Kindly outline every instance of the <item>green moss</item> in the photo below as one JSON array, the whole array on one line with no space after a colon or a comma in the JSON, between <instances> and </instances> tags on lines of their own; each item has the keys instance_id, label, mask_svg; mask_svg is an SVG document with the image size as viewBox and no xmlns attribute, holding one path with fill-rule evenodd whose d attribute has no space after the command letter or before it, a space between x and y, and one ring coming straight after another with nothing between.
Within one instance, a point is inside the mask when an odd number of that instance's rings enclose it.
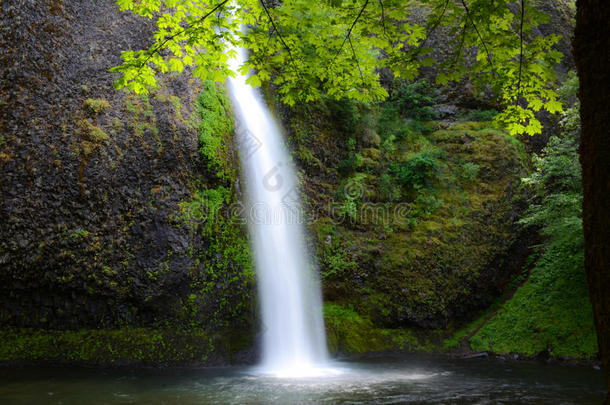
<instances>
[{"instance_id":1,"label":"green moss","mask_svg":"<svg viewBox=\"0 0 610 405\"><path fill-rule=\"evenodd\" d=\"M580 125L578 105L573 105L565 111L561 125L561 133L550 138L541 154L532 158L536 171L523 181L530 186L534 196L525 216L519 222L525 226L537 226L545 237L539 258L526 282L486 325L469 340L475 350L488 350L498 353L520 353L532 356L543 352L553 356L566 356L578 358L592 358L598 351L591 306L588 299L587 286L584 268L584 240L582 226L582 194L581 169L578 159ZM572 79L567 81L562 91L565 98L574 97L578 87L576 77L572 74Z\"/></svg>"},{"instance_id":2,"label":"green moss","mask_svg":"<svg viewBox=\"0 0 610 405\"><path fill-rule=\"evenodd\" d=\"M72 232L69 236L70 238L75 239L81 239L86 238L89 234L90 233L86 230L82 229L77 229L76 231Z\"/></svg>"},{"instance_id":3,"label":"green moss","mask_svg":"<svg viewBox=\"0 0 610 405\"><path fill-rule=\"evenodd\" d=\"M395 105L363 106L337 101L319 107L296 107L290 124L294 134L292 140L295 157L306 166L303 189L317 217L313 227L325 298L331 301L352 305L355 312L378 328L416 327L431 329L451 327L454 317L466 317L470 310L493 301L493 297L480 292L496 286L490 268L496 259L506 253L517 237L514 220L523 209L519 203L524 194L521 178L526 175L529 161L525 148L519 141L488 122L415 122L419 113L426 115L429 108L419 111L401 110L398 105L415 97L426 96L426 105L433 101L419 87L397 88ZM374 128L382 141L379 147L372 147L365 134L367 128ZM315 159L324 163L323 167L307 164ZM313 153L313 158L303 153L305 149Z\"/></svg>"},{"instance_id":4,"label":"green moss","mask_svg":"<svg viewBox=\"0 0 610 405\"><path fill-rule=\"evenodd\" d=\"M206 361L211 353L231 350L224 342L228 337L221 334L213 335L204 330L198 329L180 330L166 329L123 328L114 330L87 330L65 331L54 330L8 329L0 330L0 361L33 361L78 362L103 365L139 363L177 363L189 361Z\"/></svg>"},{"instance_id":5,"label":"green moss","mask_svg":"<svg viewBox=\"0 0 610 405\"><path fill-rule=\"evenodd\" d=\"M84 101L83 105L89 112L96 115L101 113L106 110L111 108L111 106L106 99L95 99L89 98Z\"/></svg>"},{"instance_id":6,"label":"green moss","mask_svg":"<svg viewBox=\"0 0 610 405\"><path fill-rule=\"evenodd\" d=\"M85 119L80 121L79 127L80 135L88 141L97 144L101 144L109 142L109 136L99 127L91 123L88 119Z\"/></svg>"},{"instance_id":7,"label":"green moss","mask_svg":"<svg viewBox=\"0 0 610 405\"><path fill-rule=\"evenodd\" d=\"M219 220L220 210L223 206L231 201L232 196L230 190L222 186L221 187L203 190L197 190L190 201L184 201L179 205L183 220L192 225L203 224L203 236L212 238L214 226Z\"/></svg>"},{"instance_id":8,"label":"green moss","mask_svg":"<svg viewBox=\"0 0 610 405\"><path fill-rule=\"evenodd\" d=\"M149 132L158 138L158 129L156 125L156 118L149 100L148 96L144 95L136 95L130 94L125 100L125 108L129 116L128 125L134 130L134 134L141 139L145 133Z\"/></svg>"},{"instance_id":9,"label":"green moss","mask_svg":"<svg viewBox=\"0 0 610 405\"><path fill-rule=\"evenodd\" d=\"M465 121L482 121L491 122L498 113L498 111L494 109L485 110L478 109L474 110L469 110L457 118Z\"/></svg>"},{"instance_id":10,"label":"green moss","mask_svg":"<svg viewBox=\"0 0 610 405\"><path fill-rule=\"evenodd\" d=\"M233 141L233 118L228 109L228 101L223 89L212 82L204 82L194 113L200 118L199 126L200 138L200 155L209 172L192 183L192 194L181 202L174 217L178 226L189 228L189 232L198 232L205 241L205 249L188 249L187 254L196 260L192 270L192 280L189 286L192 292L183 303L185 320L194 324L204 324L222 328L236 327L249 328L254 324L252 310L253 306L251 292L254 282L254 274L250 249L246 230L238 212L231 208L237 197L233 188L237 174L230 146ZM234 339L232 346L241 346L239 342Z\"/></svg>"},{"instance_id":11,"label":"green moss","mask_svg":"<svg viewBox=\"0 0 610 405\"><path fill-rule=\"evenodd\" d=\"M200 119L199 130L199 152L206 162L208 168L216 174L219 178L224 179L231 177L235 177L235 168L233 162L233 157L230 150L230 145L232 141L233 129L233 118L230 112L229 102L223 88L212 81L208 80L203 83L203 87L198 99L197 110Z\"/></svg>"},{"instance_id":12,"label":"green moss","mask_svg":"<svg viewBox=\"0 0 610 405\"><path fill-rule=\"evenodd\" d=\"M421 348L418 341L412 333L405 329L382 329L375 327L369 319L363 318L350 307L327 302L324 306L324 314L328 345L330 353L357 354L394 350L416 350Z\"/></svg>"},{"instance_id":13,"label":"green moss","mask_svg":"<svg viewBox=\"0 0 610 405\"><path fill-rule=\"evenodd\" d=\"M577 358L593 358L598 352L597 341L590 302L587 294L582 251L573 251L569 254L565 247L551 246L532 272L529 279L482 329L470 339L471 349L479 351L488 350L498 354L517 353L532 356L545 351L552 356L567 356ZM561 262L561 266L554 266L557 259ZM551 256L557 256L554 261Z\"/></svg>"},{"instance_id":14,"label":"green moss","mask_svg":"<svg viewBox=\"0 0 610 405\"><path fill-rule=\"evenodd\" d=\"M502 297L495 300L493 304L491 305L480 314L473 321L469 322L453 333L448 338L444 339L441 346L443 350L451 350L457 348L479 330L495 313L501 306L505 298ZM508 292L513 291L509 287Z\"/></svg>"},{"instance_id":15,"label":"green moss","mask_svg":"<svg viewBox=\"0 0 610 405\"><path fill-rule=\"evenodd\" d=\"M363 215L353 215L355 225L343 222L334 226L333 231L318 235L318 250L327 294L338 300L352 302L360 313L367 314L376 325L395 325L398 318L419 320L432 317L445 318L455 303L463 301L474 292L480 276L491 261L509 246L514 237L513 223L504 216L513 209L511 198L507 198L507 184L520 184L522 146L501 132L486 127L484 123L464 123L428 134L425 141L415 142L416 138L397 143L396 153L387 155L385 165L408 156L422 156L434 166L434 181L429 183L419 178L409 182L410 193L403 192L397 201L371 201L371 197L383 199L386 194L381 189L371 194L367 192L360 207L377 207L379 211L363 220ZM383 186L377 179L382 176L361 177L357 190L368 190ZM409 168L408 175L418 176L426 172L415 168ZM433 158L420 151L437 151ZM381 236L374 240L370 238L372 231ZM408 147L409 153L397 152ZM350 185L357 184L349 177ZM390 178L389 190L393 188Z\"/></svg>"},{"instance_id":16,"label":"green moss","mask_svg":"<svg viewBox=\"0 0 610 405\"><path fill-rule=\"evenodd\" d=\"M175 119L180 122L190 127L194 127L191 121L186 119L183 114L182 102L179 96L171 95L161 92L155 93L155 99L161 102L165 103L169 103L172 107L174 111Z\"/></svg>"},{"instance_id":17,"label":"green moss","mask_svg":"<svg viewBox=\"0 0 610 405\"><path fill-rule=\"evenodd\" d=\"M378 162L381 158L381 153L379 149L373 148L367 148L362 150L362 155L364 159L369 159L373 161Z\"/></svg>"},{"instance_id":18,"label":"green moss","mask_svg":"<svg viewBox=\"0 0 610 405\"><path fill-rule=\"evenodd\" d=\"M109 136L100 128L96 126L93 126L89 134L91 140L97 143L103 143L108 141L109 140Z\"/></svg>"},{"instance_id":19,"label":"green moss","mask_svg":"<svg viewBox=\"0 0 610 405\"><path fill-rule=\"evenodd\" d=\"M124 127L124 125L122 121L117 117L115 117L112 121L112 127L115 132L120 132Z\"/></svg>"}]
</instances>

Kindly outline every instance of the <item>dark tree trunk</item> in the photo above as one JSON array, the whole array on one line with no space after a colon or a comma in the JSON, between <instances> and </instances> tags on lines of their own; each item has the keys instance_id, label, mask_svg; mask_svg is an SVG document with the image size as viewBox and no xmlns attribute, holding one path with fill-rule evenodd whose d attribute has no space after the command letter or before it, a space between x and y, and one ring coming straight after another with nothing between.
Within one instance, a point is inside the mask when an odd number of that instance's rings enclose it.
<instances>
[{"instance_id":1,"label":"dark tree trunk","mask_svg":"<svg viewBox=\"0 0 610 405\"><path fill-rule=\"evenodd\" d=\"M598 336L598 341L607 385L610 387L610 0L577 0L577 22L574 41L574 54L580 80L581 119L582 123L581 148L580 154L583 171L584 198L583 207L583 219L585 243L585 266ZM606 402L610 404L610 391Z\"/></svg>"}]
</instances>

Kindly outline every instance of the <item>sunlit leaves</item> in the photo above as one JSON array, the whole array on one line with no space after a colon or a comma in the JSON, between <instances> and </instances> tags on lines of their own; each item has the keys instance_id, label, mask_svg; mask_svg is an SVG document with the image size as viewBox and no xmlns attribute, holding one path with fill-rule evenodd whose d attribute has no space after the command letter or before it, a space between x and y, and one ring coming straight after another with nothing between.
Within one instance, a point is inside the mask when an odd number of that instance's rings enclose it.
<instances>
[{"instance_id":1,"label":"sunlit leaves","mask_svg":"<svg viewBox=\"0 0 610 405\"><path fill-rule=\"evenodd\" d=\"M247 74L251 86L259 86L264 82L272 82L283 101L290 105L304 101L314 101L324 94L337 98L347 97L367 102L383 100L388 94L379 81L379 69L391 71L395 76L412 80L418 77L421 66L436 66L439 86L467 78L481 91L494 91L505 108L495 119L508 127L511 133L538 133L542 127L533 113L544 109L552 113L562 111L553 88L554 66L563 56L553 48L559 39L556 35L540 36L532 29L548 18L526 2L522 33L520 29L521 10L508 0L487 1L423 0L417 2L398 0L285 0L273 8L270 0L203 1L199 0L116 0L120 8L157 21L157 29L150 47L145 50L123 52L123 65L111 69L122 74L115 84L143 94L157 85L156 75L190 68L195 76L219 81L236 74ZM453 41L453 54L441 60L432 59L426 38L440 25L445 25ZM249 60L235 72L230 70L227 62L234 52L229 45L242 46L250 50ZM428 21L422 25L414 23L409 18L417 7L429 10ZM242 25L249 27L245 35L241 30ZM521 37L525 44L521 54Z\"/></svg>"}]
</instances>

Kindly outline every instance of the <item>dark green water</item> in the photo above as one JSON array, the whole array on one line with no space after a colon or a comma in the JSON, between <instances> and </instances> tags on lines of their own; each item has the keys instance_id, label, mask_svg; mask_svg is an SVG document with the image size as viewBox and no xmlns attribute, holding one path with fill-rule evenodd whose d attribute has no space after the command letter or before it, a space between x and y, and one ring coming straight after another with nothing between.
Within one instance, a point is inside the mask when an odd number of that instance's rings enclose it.
<instances>
[{"instance_id":1,"label":"dark green water","mask_svg":"<svg viewBox=\"0 0 610 405\"><path fill-rule=\"evenodd\" d=\"M253 368L236 368L108 370L71 368L40 368L0 369L0 404L308 404L312 403L349 404L373 403L380 404L410 403L417 404L601 404L605 394L602 373L589 367L478 359L460 360L437 356L420 356L411 355L370 359L354 362L338 362L333 365L334 372L324 377L304 379L287 379L258 375Z\"/></svg>"}]
</instances>

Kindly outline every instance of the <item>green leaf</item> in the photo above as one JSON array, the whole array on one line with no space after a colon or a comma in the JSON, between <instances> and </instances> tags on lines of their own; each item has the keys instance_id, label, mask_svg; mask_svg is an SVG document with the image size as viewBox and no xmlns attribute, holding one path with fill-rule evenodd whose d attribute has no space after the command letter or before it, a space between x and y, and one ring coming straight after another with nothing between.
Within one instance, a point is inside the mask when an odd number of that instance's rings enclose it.
<instances>
[{"instance_id":1,"label":"green leaf","mask_svg":"<svg viewBox=\"0 0 610 405\"><path fill-rule=\"evenodd\" d=\"M174 71L181 72L183 71L184 67L182 60L178 58L174 58L169 61L170 70Z\"/></svg>"},{"instance_id":2,"label":"green leaf","mask_svg":"<svg viewBox=\"0 0 610 405\"><path fill-rule=\"evenodd\" d=\"M561 102L555 100L551 100L545 104L545 108L551 113L555 113L563 111L562 110L562 106Z\"/></svg>"}]
</instances>

